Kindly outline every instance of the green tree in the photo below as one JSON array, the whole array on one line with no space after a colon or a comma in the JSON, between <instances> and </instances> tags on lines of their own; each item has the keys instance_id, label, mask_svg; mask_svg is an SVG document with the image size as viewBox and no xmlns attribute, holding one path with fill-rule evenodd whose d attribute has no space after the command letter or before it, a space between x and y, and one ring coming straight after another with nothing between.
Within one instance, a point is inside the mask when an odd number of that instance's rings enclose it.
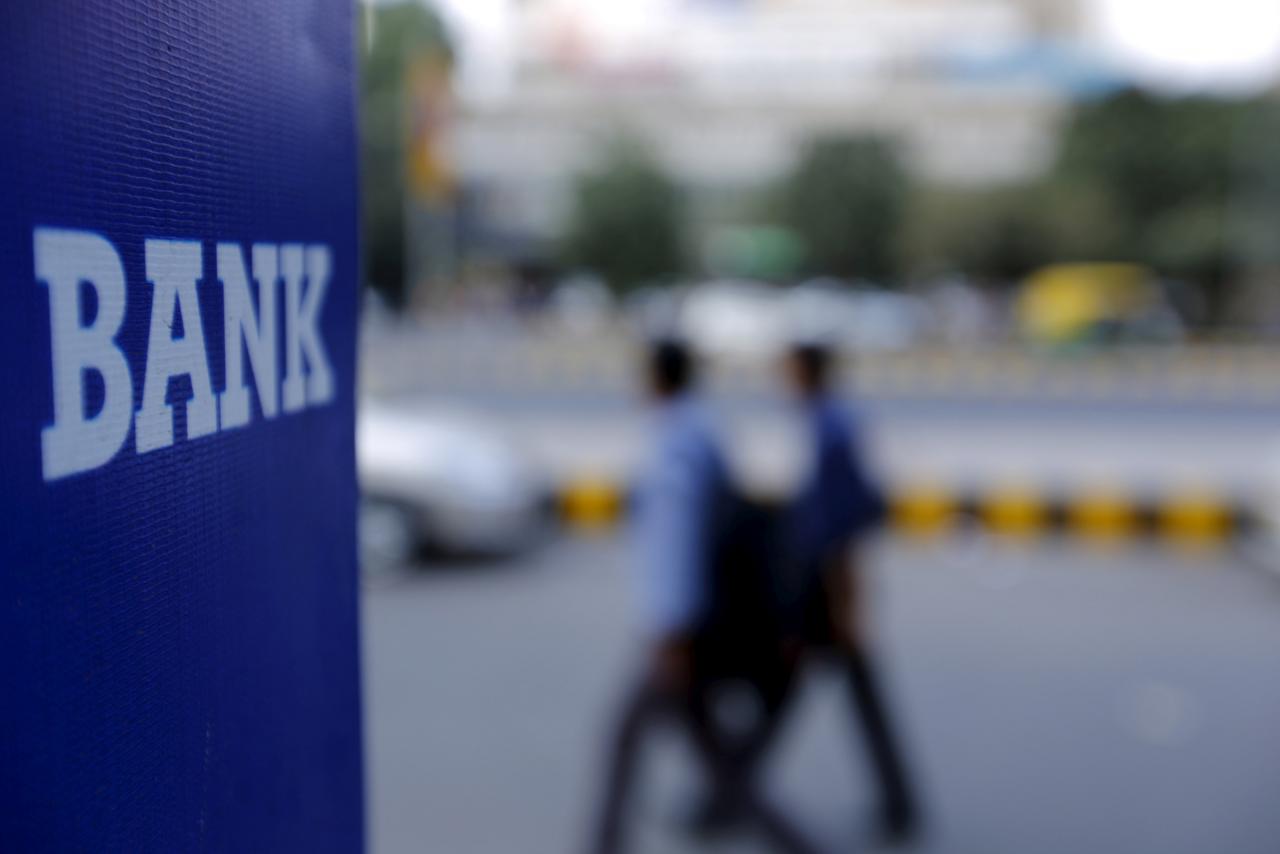
<instances>
[{"instance_id":1,"label":"green tree","mask_svg":"<svg viewBox=\"0 0 1280 854\"><path fill-rule=\"evenodd\" d=\"M382 291L396 306L403 302L406 276L405 219L406 70L415 59L435 56L449 61L452 51L440 17L419 2L404 2L396 5L370 5L360 18L361 68L360 91L362 196L362 232L366 283Z\"/></svg>"},{"instance_id":2,"label":"green tree","mask_svg":"<svg viewBox=\"0 0 1280 854\"><path fill-rule=\"evenodd\" d=\"M907 181L893 151L886 141L873 137L830 137L813 140L780 188L778 204L780 220L800 238L805 247L807 273L888 280L898 274L897 251L907 192Z\"/></svg>"},{"instance_id":3,"label":"green tree","mask_svg":"<svg viewBox=\"0 0 1280 854\"><path fill-rule=\"evenodd\" d=\"M684 270L685 209L679 190L645 146L633 139L617 139L607 146L598 165L576 179L564 240L564 259L572 265L586 268L602 276L610 286L620 290L678 274Z\"/></svg>"},{"instance_id":4,"label":"green tree","mask_svg":"<svg viewBox=\"0 0 1280 854\"><path fill-rule=\"evenodd\" d=\"M1096 194L1108 194L1113 212L1111 251L1152 266L1159 273L1196 282L1207 301L1210 321L1219 319L1239 270L1230 228L1248 229L1248 224L1230 216L1241 191L1241 143L1247 136L1249 122L1262 105L1256 101L1204 97L1164 98L1133 89L1079 108L1065 130L1060 155L1048 183L1054 188L1085 188Z\"/></svg>"},{"instance_id":5,"label":"green tree","mask_svg":"<svg viewBox=\"0 0 1280 854\"><path fill-rule=\"evenodd\" d=\"M1079 107L1066 128L1053 177L1055 181L1100 183L1112 194L1117 207L1130 226L1140 229L1148 220L1182 204L1223 200L1231 187L1234 149L1243 103L1206 97L1164 98L1133 89Z\"/></svg>"},{"instance_id":6,"label":"green tree","mask_svg":"<svg viewBox=\"0 0 1280 854\"><path fill-rule=\"evenodd\" d=\"M1063 131L1059 154L1050 172L1039 181L1004 189L962 190L920 189L912 194L902 245L912 275L956 269L995 281L1013 282L1044 263L1079 261L1133 261L1149 265L1160 275L1184 280L1197 291L1209 322L1221 321L1247 266L1280 268L1274 224L1280 220L1280 159L1273 154L1280 108L1268 99L1237 100L1205 97L1168 98L1134 90L1077 105Z\"/></svg>"},{"instance_id":7,"label":"green tree","mask_svg":"<svg viewBox=\"0 0 1280 854\"><path fill-rule=\"evenodd\" d=\"M1015 281L1042 263L1049 250L1049 237L1044 224L1035 216L1036 206L1033 192L1026 188L995 190L949 190L925 189L913 194L906 217L900 244L910 276L932 275L949 271L962 271L979 279L998 284Z\"/></svg>"}]
</instances>

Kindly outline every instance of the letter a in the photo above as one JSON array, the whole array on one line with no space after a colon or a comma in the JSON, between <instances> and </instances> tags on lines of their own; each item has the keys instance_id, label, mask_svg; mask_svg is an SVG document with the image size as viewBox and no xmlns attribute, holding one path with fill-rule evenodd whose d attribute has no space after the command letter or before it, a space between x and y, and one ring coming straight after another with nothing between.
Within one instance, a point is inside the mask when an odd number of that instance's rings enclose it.
<instances>
[{"instance_id":1,"label":"letter a","mask_svg":"<svg viewBox=\"0 0 1280 854\"><path fill-rule=\"evenodd\" d=\"M142 407L138 411L135 424L137 451L143 453L173 444L173 406L165 402L169 379L186 374L190 377L193 394L186 406L188 440L215 433L217 429L217 408L211 385L196 286L201 274L201 244L197 241L147 240L144 247L147 280L154 286ZM174 339L172 330L175 307L181 313L183 336Z\"/></svg>"}]
</instances>

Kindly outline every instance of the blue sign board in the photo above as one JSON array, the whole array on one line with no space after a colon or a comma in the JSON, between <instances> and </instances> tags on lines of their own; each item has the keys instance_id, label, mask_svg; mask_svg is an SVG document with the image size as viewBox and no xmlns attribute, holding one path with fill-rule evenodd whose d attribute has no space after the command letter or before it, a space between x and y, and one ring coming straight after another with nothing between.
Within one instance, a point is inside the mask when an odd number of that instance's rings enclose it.
<instances>
[{"instance_id":1,"label":"blue sign board","mask_svg":"<svg viewBox=\"0 0 1280 854\"><path fill-rule=\"evenodd\" d=\"M358 266L353 11L344 0L48 0L7 3L0 13L0 852L359 851L363 835L356 609L354 374Z\"/></svg>"}]
</instances>

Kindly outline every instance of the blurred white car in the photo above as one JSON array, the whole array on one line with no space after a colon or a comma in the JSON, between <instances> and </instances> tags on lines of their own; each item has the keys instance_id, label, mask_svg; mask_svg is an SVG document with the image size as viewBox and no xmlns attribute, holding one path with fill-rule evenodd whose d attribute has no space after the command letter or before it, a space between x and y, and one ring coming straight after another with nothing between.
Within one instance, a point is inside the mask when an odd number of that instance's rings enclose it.
<instances>
[{"instance_id":1,"label":"blurred white car","mask_svg":"<svg viewBox=\"0 0 1280 854\"><path fill-rule=\"evenodd\" d=\"M846 352L894 351L912 348L928 335L930 327L930 308L919 298L866 285L855 285L834 279L825 278L811 280L787 289L749 280L714 280L691 289L682 303L679 329L700 351L714 358L734 360L758 360L771 357L792 341L821 341Z\"/></svg>"},{"instance_id":2,"label":"blurred white car","mask_svg":"<svg viewBox=\"0 0 1280 854\"><path fill-rule=\"evenodd\" d=\"M692 288L684 298L679 317L679 332L701 352L710 357L734 360L749 360L771 357L785 342L786 329L780 290L763 282L725 279L711 281Z\"/></svg>"},{"instance_id":3,"label":"blurred white car","mask_svg":"<svg viewBox=\"0 0 1280 854\"><path fill-rule=\"evenodd\" d=\"M470 555L510 554L532 543L543 527L545 482L488 423L470 414L432 407L362 403L357 420L357 461L362 494L360 524L362 559L367 564L403 564L423 550Z\"/></svg>"}]
</instances>

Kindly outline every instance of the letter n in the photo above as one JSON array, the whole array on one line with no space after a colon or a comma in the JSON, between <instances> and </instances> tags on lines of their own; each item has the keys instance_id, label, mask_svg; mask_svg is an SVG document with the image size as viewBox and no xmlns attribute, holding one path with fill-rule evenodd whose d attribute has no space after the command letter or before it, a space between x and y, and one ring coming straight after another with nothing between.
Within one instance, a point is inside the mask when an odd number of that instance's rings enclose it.
<instances>
[{"instance_id":1,"label":"letter n","mask_svg":"<svg viewBox=\"0 0 1280 854\"><path fill-rule=\"evenodd\" d=\"M252 248L252 274L246 270L241 248L235 243L219 243L216 252L217 273L223 289L226 388L219 396L221 430L243 426L250 422L250 397L244 369L244 354L246 350L263 417L270 418L277 416L279 391L276 324L277 286L280 276L278 247L272 244L255 244ZM257 282L257 307L255 311L249 283L251 278Z\"/></svg>"}]
</instances>

